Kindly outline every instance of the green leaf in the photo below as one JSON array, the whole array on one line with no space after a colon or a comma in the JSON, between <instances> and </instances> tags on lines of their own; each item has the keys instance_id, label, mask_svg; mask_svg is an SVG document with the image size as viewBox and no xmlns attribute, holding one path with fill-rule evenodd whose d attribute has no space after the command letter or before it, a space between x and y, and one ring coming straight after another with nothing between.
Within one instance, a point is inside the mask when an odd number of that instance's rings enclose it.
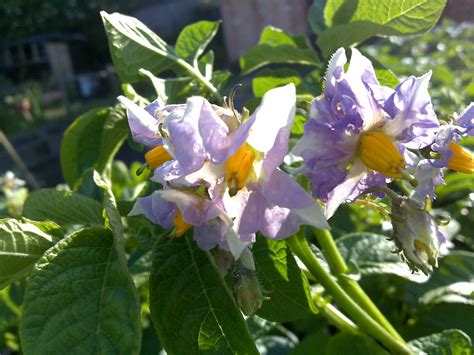
<instances>
[{"instance_id":1,"label":"green leaf","mask_svg":"<svg viewBox=\"0 0 474 355\"><path fill-rule=\"evenodd\" d=\"M278 324L259 317L255 315L253 315L246 318L247 326L251 335L254 340L258 339L272 332L278 325Z\"/></svg>"},{"instance_id":2,"label":"green leaf","mask_svg":"<svg viewBox=\"0 0 474 355\"><path fill-rule=\"evenodd\" d=\"M63 176L68 185L73 188L75 183L82 175L86 169L94 165L100 153L101 141L103 126L110 112L109 108L97 108L89 111L77 118L67 129L64 134L61 145L61 165Z\"/></svg>"},{"instance_id":3,"label":"green leaf","mask_svg":"<svg viewBox=\"0 0 474 355\"><path fill-rule=\"evenodd\" d=\"M123 264L124 269L127 270L127 261L125 253L124 244L123 227L120 213L118 212L116 201L111 188L110 182L102 177L95 170L94 173L93 178L98 187L104 190L103 205L107 219L107 225L112 231L114 237L117 253L119 258Z\"/></svg>"},{"instance_id":4,"label":"green leaf","mask_svg":"<svg viewBox=\"0 0 474 355\"><path fill-rule=\"evenodd\" d=\"M314 353L316 348L319 354L326 354L327 345L330 339L329 332L325 325L324 327L305 335L305 337L300 341L296 347L289 352L289 355L305 355Z\"/></svg>"},{"instance_id":5,"label":"green leaf","mask_svg":"<svg viewBox=\"0 0 474 355\"><path fill-rule=\"evenodd\" d=\"M272 70L266 69L261 71L252 81L252 86L253 92L256 97L261 97L268 91L279 86L285 85L290 83L294 83L296 87L301 84L302 80L298 72L294 70L284 68L286 69Z\"/></svg>"},{"instance_id":6,"label":"green leaf","mask_svg":"<svg viewBox=\"0 0 474 355\"><path fill-rule=\"evenodd\" d=\"M309 10L307 15L309 24L314 33L318 34L324 31L326 27L323 14L324 14L324 9L326 6L326 0L320 1L322 0L314 0L314 1Z\"/></svg>"},{"instance_id":7,"label":"green leaf","mask_svg":"<svg viewBox=\"0 0 474 355\"><path fill-rule=\"evenodd\" d=\"M212 78L214 62L215 57L214 52L215 51L210 50L206 53L199 59L198 64L199 69L204 75L207 79L211 79Z\"/></svg>"},{"instance_id":8,"label":"green leaf","mask_svg":"<svg viewBox=\"0 0 474 355\"><path fill-rule=\"evenodd\" d=\"M474 306L474 280L472 275L474 275L474 253L456 251L451 253L440 260L438 268L434 270L429 280L425 283L421 285L407 285L407 291L408 295L414 302L418 302L423 305L443 303L460 303Z\"/></svg>"},{"instance_id":9,"label":"green leaf","mask_svg":"<svg viewBox=\"0 0 474 355\"><path fill-rule=\"evenodd\" d=\"M474 184L474 175L469 174L455 173L448 173L445 177L445 184L438 186L436 190L437 198L439 204L444 204L464 198L467 195L472 192Z\"/></svg>"},{"instance_id":10,"label":"green leaf","mask_svg":"<svg viewBox=\"0 0 474 355\"><path fill-rule=\"evenodd\" d=\"M217 33L219 26L219 21L200 21L185 27L179 34L175 47L176 53L194 66L197 66L197 59L203 54L205 49Z\"/></svg>"},{"instance_id":11,"label":"green leaf","mask_svg":"<svg viewBox=\"0 0 474 355\"><path fill-rule=\"evenodd\" d=\"M375 69L375 73L378 81L379 81L380 85L389 87L394 88L399 84L399 81L395 74L390 70L388 69Z\"/></svg>"},{"instance_id":12,"label":"green leaf","mask_svg":"<svg viewBox=\"0 0 474 355\"><path fill-rule=\"evenodd\" d=\"M293 36L287 34L281 30L271 26L267 26L263 31L260 38L259 44L255 47L249 50L240 60L240 64L243 74L247 74L263 66L274 63L297 64L313 66L318 66L319 63L316 52L311 48L305 36L301 35Z\"/></svg>"},{"instance_id":13,"label":"green leaf","mask_svg":"<svg viewBox=\"0 0 474 355\"><path fill-rule=\"evenodd\" d=\"M397 0L383 1L361 0L357 1L328 0L325 10L325 21L329 28L318 36L317 42L327 57L339 47L347 47L365 40L373 36L409 35L423 33L432 28L438 20L446 4L446 0L415 0L411 1Z\"/></svg>"},{"instance_id":14,"label":"green leaf","mask_svg":"<svg viewBox=\"0 0 474 355\"><path fill-rule=\"evenodd\" d=\"M463 331L471 337L474 337L474 324L471 319L474 319L474 306L458 303L441 303L422 307L416 310L413 314L414 324L402 329L402 336L414 338L428 335L432 333L442 332L443 330L450 329L459 329Z\"/></svg>"},{"instance_id":15,"label":"green leaf","mask_svg":"<svg viewBox=\"0 0 474 355\"><path fill-rule=\"evenodd\" d=\"M318 312L317 311L312 301L308 282L298 266L289 248L284 241L271 240L264 238L258 238L252 249L255 261L258 276L266 296L271 298L263 302L262 307L258 310L257 315L266 319L278 322L283 322L292 321L308 317Z\"/></svg>"},{"instance_id":16,"label":"green leaf","mask_svg":"<svg viewBox=\"0 0 474 355\"><path fill-rule=\"evenodd\" d=\"M182 237L171 241L166 239L159 240L155 246L154 257L150 279L150 309L153 322L163 346L168 353L185 354L196 354L204 352L254 354L258 353L241 313L236 304L229 290L216 269L208 254L199 249L189 237Z\"/></svg>"},{"instance_id":17,"label":"green leaf","mask_svg":"<svg viewBox=\"0 0 474 355\"><path fill-rule=\"evenodd\" d=\"M78 118L69 126L64 135L61 146L61 165L64 178L70 187L73 188L78 186L78 182L83 176L86 170L92 168L104 173L109 166L113 158L128 135L129 130L124 108L118 105L112 108L102 108L89 111Z\"/></svg>"},{"instance_id":18,"label":"green leaf","mask_svg":"<svg viewBox=\"0 0 474 355\"><path fill-rule=\"evenodd\" d=\"M101 14L105 29L108 39L110 51L115 68L122 81L132 83L140 80L139 69L143 68L157 74L165 70L176 68L177 55L173 48L137 19L117 13L108 14L102 10Z\"/></svg>"},{"instance_id":19,"label":"green leaf","mask_svg":"<svg viewBox=\"0 0 474 355\"><path fill-rule=\"evenodd\" d=\"M57 238L46 233L32 223L21 222L14 219L9 218L7 219L0 219L0 289L20 278L30 271L34 264L43 254L48 249L55 244Z\"/></svg>"},{"instance_id":20,"label":"green leaf","mask_svg":"<svg viewBox=\"0 0 474 355\"><path fill-rule=\"evenodd\" d=\"M136 303L133 283L126 273L118 257L111 232L102 228L95 227L78 231L61 241L52 248L39 260L30 276L24 299L24 313L21 326L21 343L25 354L63 353L138 354L141 340L140 309Z\"/></svg>"},{"instance_id":21,"label":"green leaf","mask_svg":"<svg viewBox=\"0 0 474 355\"><path fill-rule=\"evenodd\" d=\"M144 69L140 69L140 74L146 76L150 81L156 93L156 95L162 99L164 104L169 104L181 102L185 101L188 96L191 96L191 90L193 89L191 86L192 78L184 76L179 78L172 78L162 79L157 77L152 73Z\"/></svg>"},{"instance_id":22,"label":"green leaf","mask_svg":"<svg viewBox=\"0 0 474 355\"><path fill-rule=\"evenodd\" d=\"M64 236L64 232L60 226L54 222L50 221L36 221L28 219L29 218L22 217L22 222L32 224L41 230L41 231L58 239L62 239Z\"/></svg>"},{"instance_id":23,"label":"green leaf","mask_svg":"<svg viewBox=\"0 0 474 355\"><path fill-rule=\"evenodd\" d=\"M232 73L228 70L216 70L218 71L213 71L212 75L211 82L217 89L217 90L221 91L225 88L229 81L232 76Z\"/></svg>"},{"instance_id":24,"label":"green leaf","mask_svg":"<svg viewBox=\"0 0 474 355\"><path fill-rule=\"evenodd\" d=\"M304 132L304 125L308 119L307 117L298 113L295 115L295 119L293 125L291 129L291 133L295 135L302 135Z\"/></svg>"},{"instance_id":25,"label":"green leaf","mask_svg":"<svg viewBox=\"0 0 474 355\"><path fill-rule=\"evenodd\" d=\"M102 215L102 207L97 201L74 192L68 191L60 191L53 189L42 189L30 193L24 205L24 216L30 219L39 221L50 220L55 222L61 225L66 224L92 224L103 225L104 221Z\"/></svg>"},{"instance_id":26,"label":"green leaf","mask_svg":"<svg viewBox=\"0 0 474 355\"><path fill-rule=\"evenodd\" d=\"M472 354L472 346L471 339L462 331L455 329L447 330L440 333L434 334L414 340L410 341L409 345L416 351L423 354L437 355L454 354L452 355L463 354L467 355Z\"/></svg>"},{"instance_id":27,"label":"green leaf","mask_svg":"<svg viewBox=\"0 0 474 355\"><path fill-rule=\"evenodd\" d=\"M326 354L340 354L363 355L388 355L389 353L379 346L372 340L368 337L364 336L359 336L346 333L343 332L331 337L327 345L326 350Z\"/></svg>"},{"instance_id":28,"label":"green leaf","mask_svg":"<svg viewBox=\"0 0 474 355\"><path fill-rule=\"evenodd\" d=\"M104 173L111 163L115 155L127 137L129 133L128 123L125 111L121 105L117 105L111 109L104 123L100 141L100 148L98 157L95 163L95 167L98 172L102 174Z\"/></svg>"},{"instance_id":29,"label":"green leaf","mask_svg":"<svg viewBox=\"0 0 474 355\"><path fill-rule=\"evenodd\" d=\"M357 6L360 1L333 0L332 0L327 0L326 5L324 9L324 22L327 27L332 27L336 25L350 22L353 15L357 8Z\"/></svg>"},{"instance_id":30,"label":"green leaf","mask_svg":"<svg viewBox=\"0 0 474 355\"><path fill-rule=\"evenodd\" d=\"M267 335L257 340L256 344L261 355L262 354L288 354L293 348L294 350L298 340L295 336L295 339L291 339L286 337L273 335Z\"/></svg>"},{"instance_id":31,"label":"green leaf","mask_svg":"<svg viewBox=\"0 0 474 355\"><path fill-rule=\"evenodd\" d=\"M387 240L387 236L370 233L357 233L344 236L336 240L337 245L343 257L348 264L352 263L358 266L358 270L362 276L366 275L381 274L389 274L396 275L405 279L416 282L423 282L427 280L426 276L420 273L412 273L406 264L401 259L399 255L392 253L395 246L393 242Z\"/></svg>"}]
</instances>

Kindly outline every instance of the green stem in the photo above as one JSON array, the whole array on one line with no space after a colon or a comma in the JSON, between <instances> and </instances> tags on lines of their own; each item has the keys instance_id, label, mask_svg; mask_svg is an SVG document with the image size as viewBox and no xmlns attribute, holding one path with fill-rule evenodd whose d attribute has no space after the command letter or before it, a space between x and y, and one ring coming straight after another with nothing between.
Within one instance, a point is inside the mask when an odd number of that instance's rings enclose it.
<instances>
[{"instance_id":1,"label":"green stem","mask_svg":"<svg viewBox=\"0 0 474 355\"><path fill-rule=\"evenodd\" d=\"M18 317L21 317L22 311L21 313L21 308L14 303L10 296L9 292L9 288L3 289L5 290L0 291L0 297L3 301L6 307L13 313Z\"/></svg>"},{"instance_id":2,"label":"green stem","mask_svg":"<svg viewBox=\"0 0 474 355\"><path fill-rule=\"evenodd\" d=\"M200 71L195 68L190 64L181 58L175 58L176 62L182 67L193 77L205 87L215 98L218 102L218 104L222 104L223 100L222 96L214 85L207 79L202 75Z\"/></svg>"},{"instance_id":3,"label":"green stem","mask_svg":"<svg viewBox=\"0 0 474 355\"><path fill-rule=\"evenodd\" d=\"M313 300L316 306L319 311L332 325L336 326L339 330L344 331L351 334L360 335L364 334L359 330L359 327L355 324L333 305L330 303L328 303L321 295L317 294L313 296Z\"/></svg>"},{"instance_id":4,"label":"green stem","mask_svg":"<svg viewBox=\"0 0 474 355\"><path fill-rule=\"evenodd\" d=\"M296 235L286 240L293 251L306 266L310 272L314 275L320 284L332 295L334 299L339 305L358 325L362 330L382 343L386 348L395 353L404 354L412 353L405 343L391 335L388 331L375 321L353 300L349 297L341 287L321 265L311 250L304 236L300 234Z\"/></svg>"},{"instance_id":5,"label":"green stem","mask_svg":"<svg viewBox=\"0 0 474 355\"><path fill-rule=\"evenodd\" d=\"M316 236L331 269L337 278L341 286L349 296L361 306L372 318L378 322L385 328L395 337L399 340L403 342L403 339L394 328L360 286L357 281L350 278L346 275L349 269L341 255L329 230L322 230L316 229Z\"/></svg>"}]
</instances>

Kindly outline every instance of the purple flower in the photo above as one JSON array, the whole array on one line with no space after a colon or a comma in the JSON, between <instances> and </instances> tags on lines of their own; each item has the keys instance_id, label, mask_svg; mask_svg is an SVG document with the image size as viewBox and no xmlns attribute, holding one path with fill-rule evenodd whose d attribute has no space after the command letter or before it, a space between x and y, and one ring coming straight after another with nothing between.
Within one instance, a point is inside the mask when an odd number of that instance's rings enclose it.
<instances>
[{"instance_id":1,"label":"purple flower","mask_svg":"<svg viewBox=\"0 0 474 355\"><path fill-rule=\"evenodd\" d=\"M402 173L407 164L402 156L406 148L419 149L432 143L439 124L436 118L427 89L430 73L418 78L410 77L401 83L394 89L382 86L378 82L371 62L356 49L352 49L352 56L347 72L343 71L347 61L344 49L340 47L332 57L329 63L324 94L313 101L310 114L310 120L306 123L304 135L294 148L293 154L304 158L304 167L300 170L310 178L314 195L325 202L325 212L327 217L331 217L341 203L354 200L366 189L379 185L383 185L390 179L399 179L405 177Z\"/></svg>"},{"instance_id":2,"label":"purple flower","mask_svg":"<svg viewBox=\"0 0 474 355\"><path fill-rule=\"evenodd\" d=\"M225 235L232 232L230 228L232 222L228 217L224 210L220 207L217 200L210 200L204 196L200 196L197 192L190 189L186 191L175 190L167 189L156 191L151 195L143 198L139 198L129 215L132 216L142 214L152 222L160 225L166 228L174 227L176 236L181 236L192 227L194 227L193 236L199 247L204 250L209 250L218 245L223 249L241 254L246 245L243 243L237 243L240 245L229 244L229 239L232 244L235 238Z\"/></svg>"},{"instance_id":3,"label":"purple flower","mask_svg":"<svg viewBox=\"0 0 474 355\"><path fill-rule=\"evenodd\" d=\"M431 146L432 151L435 153L436 159L432 158L420 160L417 155L405 150L405 158L411 160L409 164L412 167L410 171L414 176L418 184L413 190L410 198L421 205L424 205L426 198L432 200L436 198L434 187L445 183L443 177L443 168L450 168L459 172L468 173L474 173L474 157L468 150L461 147L457 144L465 135L473 135L474 119L474 105L472 102L461 114L457 119L456 124L446 124L441 126L437 132L434 142Z\"/></svg>"},{"instance_id":4,"label":"purple flower","mask_svg":"<svg viewBox=\"0 0 474 355\"><path fill-rule=\"evenodd\" d=\"M212 105L201 97L190 97L185 105L166 106L156 111L155 116L160 118L160 130L163 134L160 149L154 148L151 152L159 151L161 159L164 149L171 158L157 166L152 179L161 183L165 188L137 201L132 214L144 214L148 219L165 227L176 226L176 217L181 218L186 225L193 226L194 239L202 249L208 250L217 245L222 249L230 250L236 259L243 255L249 255L245 251L249 245L255 241L255 235L258 230L270 238L285 238L296 232L303 223L321 228L328 228L321 207L288 175L278 168L288 151L288 140L295 113L296 96L294 84L268 91L263 98L261 104L250 117L244 119L233 110ZM246 267L252 269L252 261L247 258ZM148 134L154 134L150 128Z\"/></svg>"},{"instance_id":5,"label":"purple flower","mask_svg":"<svg viewBox=\"0 0 474 355\"><path fill-rule=\"evenodd\" d=\"M133 139L137 142L143 144L148 147L153 147L161 144L161 136L158 127L162 120L157 117L156 113L159 108L163 106L158 98L143 109L124 96L119 96L118 100L126 107L128 120Z\"/></svg>"},{"instance_id":6,"label":"purple flower","mask_svg":"<svg viewBox=\"0 0 474 355\"><path fill-rule=\"evenodd\" d=\"M262 103L248 120L252 123L247 140L226 163L226 177L227 183L230 188L224 198L226 209L232 210L234 205L241 206L234 223L238 235L249 235L260 231L269 238L286 238L298 231L300 226L304 224L322 228L329 228L318 203L314 200L288 175L278 168L288 151L289 135L294 118L296 98L294 85L288 85L269 91L263 98ZM248 172L241 176L242 171Z\"/></svg>"},{"instance_id":7,"label":"purple flower","mask_svg":"<svg viewBox=\"0 0 474 355\"><path fill-rule=\"evenodd\" d=\"M439 159L431 159L430 162L434 167L440 168L447 167L456 171L468 174L474 174L474 155L466 149L457 144L465 135L474 136L474 103L471 103L461 114L457 119L456 124L449 124L441 126L435 138L435 141L431 147L433 151L439 153L440 157Z\"/></svg>"}]
</instances>

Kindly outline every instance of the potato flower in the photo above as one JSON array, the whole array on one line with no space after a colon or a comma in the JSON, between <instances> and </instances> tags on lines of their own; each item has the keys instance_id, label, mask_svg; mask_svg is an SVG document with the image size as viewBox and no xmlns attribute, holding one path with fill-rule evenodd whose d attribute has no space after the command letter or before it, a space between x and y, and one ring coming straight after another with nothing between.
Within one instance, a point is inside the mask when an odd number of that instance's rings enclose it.
<instances>
[{"instance_id":1,"label":"potato flower","mask_svg":"<svg viewBox=\"0 0 474 355\"><path fill-rule=\"evenodd\" d=\"M320 205L288 175L278 168L288 151L288 140L295 113L296 94L294 84L271 90L265 94L260 105L250 117L243 117L232 108L212 105L202 97L190 97L185 104L159 107L149 105L143 110L124 97L118 99L128 108L128 115L133 137L151 148L145 156L149 168L154 169L153 180L159 182L164 186L163 190L155 191L152 195L138 200L131 214L144 214L148 219L165 227L175 226L177 236L193 226L193 236L200 248L208 250L216 246L231 251L235 258L239 257L249 245L255 241L255 234L259 231L268 238L280 239L288 237L297 231L302 224L325 228L329 228Z\"/></svg>"}]
</instances>

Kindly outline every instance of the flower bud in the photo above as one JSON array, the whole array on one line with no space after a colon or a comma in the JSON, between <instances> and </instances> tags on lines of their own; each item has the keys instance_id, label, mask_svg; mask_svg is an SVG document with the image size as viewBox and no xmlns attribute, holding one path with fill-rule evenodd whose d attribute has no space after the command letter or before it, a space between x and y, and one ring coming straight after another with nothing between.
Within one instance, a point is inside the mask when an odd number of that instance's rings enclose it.
<instances>
[{"instance_id":1,"label":"flower bud","mask_svg":"<svg viewBox=\"0 0 474 355\"><path fill-rule=\"evenodd\" d=\"M446 240L444 236L440 231L435 221L432 217L426 210L421 208L416 202L405 197L393 199L392 206L392 212L391 216L393 228L393 238L400 252L402 251L408 265L413 271L421 270L425 275L432 271L433 267L437 267L437 260L439 252L439 246Z\"/></svg>"},{"instance_id":2,"label":"flower bud","mask_svg":"<svg viewBox=\"0 0 474 355\"><path fill-rule=\"evenodd\" d=\"M242 266L237 266L233 273L233 283L234 295L239 306L244 314L248 316L253 315L261 306L264 300L267 299L263 294L262 289L254 271L248 269Z\"/></svg>"}]
</instances>

